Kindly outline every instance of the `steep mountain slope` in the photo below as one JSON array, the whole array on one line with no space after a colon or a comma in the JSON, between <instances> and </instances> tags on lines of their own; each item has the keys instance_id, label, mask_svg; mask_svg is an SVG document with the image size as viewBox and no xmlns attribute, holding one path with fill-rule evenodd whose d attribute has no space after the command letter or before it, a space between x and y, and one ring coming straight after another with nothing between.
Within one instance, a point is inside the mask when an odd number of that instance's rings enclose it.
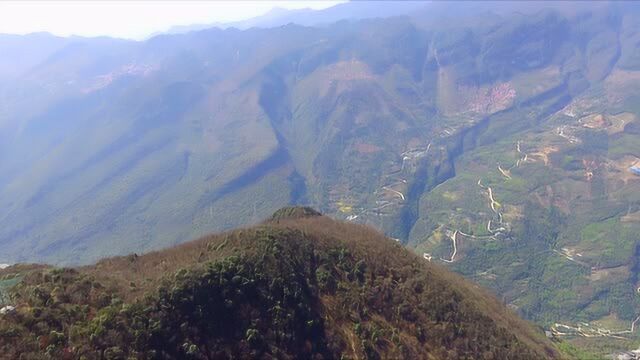
<instances>
[{"instance_id":1,"label":"steep mountain slope","mask_svg":"<svg viewBox=\"0 0 640 360\"><path fill-rule=\"evenodd\" d=\"M4 261L43 259L66 263L88 262L101 256L172 244L215 229L223 229L256 220L283 204L308 202L330 213L377 225L395 237L407 239L418 216L418 196L452 174L451 154L439 150L456 143L459 134L478 124L489 114L515 108L517 114L534 111L544 114L554 99L563 99L587 86L581 74L606 70L582 66L585 49L575 38L587 43L598 33L567 33L568 28L582 29L557 13L540 12L534 16L498 17L475 27L441 30L423 29L404 18L344 23L321 29L292 26L261 30L211 30L179 36L162 36L140 43L106 39L76 39L15 81L6 84L1 104L0 205L7 211L0 216L0 240L12 256Z\"/></svg>"},{"instance_id":2,"label":"steep mountain slope","mask_svg":"<svg viewBox=\"0 0 640 360\"><path fill-rule=\"evenodd\" d=\"M447 358L526 359L559 357L559 353L543 334L515 316L484 291L439 267L419 258L395 242L363 226L336 222L307 209L283 209L263 225L210 236L170 249L145 255L106 259L93 266L71 269L5 269L2 276L21 271L24 277L12 290L13 311L0 316L0 357L10 359L41 354L57 358L222 358L233 357L272 358L408 358L441 359Z\"/></svg>"}]
</instances>

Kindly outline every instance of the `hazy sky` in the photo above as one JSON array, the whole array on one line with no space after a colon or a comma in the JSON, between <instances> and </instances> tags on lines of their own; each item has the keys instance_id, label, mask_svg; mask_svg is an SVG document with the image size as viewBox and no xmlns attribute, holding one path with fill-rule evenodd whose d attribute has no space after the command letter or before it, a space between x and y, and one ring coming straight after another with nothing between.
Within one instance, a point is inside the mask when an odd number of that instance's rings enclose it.
<instances>
[{"instance_id":1,"label":"hazy sky","mask_svg":"<svg viewBox=\"0 0 640 360\"><path fill-rule=\"evenodd\" d=\"M126 38L141 39L155 32L167 30L172 26L237 21L261 15L276 7L292 9L304 8L323 9L344 1L148 1L54 1L0 1L0 33L22 34L45 31L62 36L74 35L91 36L105 35Z\"/></svg>"}]
</instances>

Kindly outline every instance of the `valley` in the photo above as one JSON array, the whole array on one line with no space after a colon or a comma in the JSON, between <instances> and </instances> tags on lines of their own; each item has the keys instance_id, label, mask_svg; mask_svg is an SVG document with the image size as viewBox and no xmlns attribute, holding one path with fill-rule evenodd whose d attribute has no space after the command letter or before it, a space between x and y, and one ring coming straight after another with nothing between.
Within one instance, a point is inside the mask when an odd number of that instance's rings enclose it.
<instances>
[{"instance_id":1,"label":"valley","mask_svg":"<svg viewBox=\"0 0 640 360\"><path fill-rule=\"evenodd\" d=\"M258 223L283 205L308 205L333 218L378 229L420 256L421 261L448 268L492 290L502 303L557 337L600 354L640 347L637 325L640 314L640 145L640 53L640 8L634 3L584 3L578 9L562 3L515 3L497 9L481 2L462 9L459 4L434 4L431 8L402 16L347 20L323 26L287 25L239 30L231 28L162 35L140 42L103 38L62 39L51 35L21 39L26 50L44 41L50 46L32 54L36 58L11 79L0 77L0 227L1 264L42 262L64 266L92 264L104 257L159 250L214 232ZM0 61L0 75L10 72Z\"/></svg>"}]
</instances>

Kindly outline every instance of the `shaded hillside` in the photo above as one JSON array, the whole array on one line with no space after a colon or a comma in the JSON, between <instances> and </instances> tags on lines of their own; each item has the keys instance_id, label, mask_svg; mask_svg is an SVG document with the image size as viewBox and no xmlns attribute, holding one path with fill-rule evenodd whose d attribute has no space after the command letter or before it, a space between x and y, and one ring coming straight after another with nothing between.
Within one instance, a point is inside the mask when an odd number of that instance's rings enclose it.
<instances>
[{"instance_id":1,"label":"shaded hillside","mask_svg":"<svg viewBox=\"0 0 640 360\"><path fill-rule=\"evenodd\" d=\"M321 27L290 25L266 29L212 29L180 35L163 35L141 42L108 39L60 38L45 35L0 39L0 51L31 59L9 81L0 77L0 209L0 242L6 250L0 262L41 261L62 264L89 263L101 257L170 246L204 234L253 223L288 204L309 204L332 216L373 225L404 242L415 242L426 218L419 202L433 187L455 175L454 160L478 144L491 142L519 131L530 131L577 96L599 85L614 70L636 71L637 10L632 4L584 4L571 13L561 6L513 3L492 13L492 4L479 4L462 11L459 4L434 4L430 12L412 12L410 17L380 18L336 23ZM373 8L372 4L349 3L339 8ZM0 72L14 67L13 60L2 62ZM504 114L514 121L499 120ZM492 128L480 139L482 130Z\"/></svg>"},{"instance_id":2,"label":"shaded hillside","mask_svg":"<svg viewBox=\"0 0 640 360\"><path fill-rule=\"evenodd\" d=\"M443 359L447 358L526 359L558 357L558 353L540 330L519 319L483 290L455 275L414 255L395 242L364 226L338 222L304 209L286 209L273 216L278 220L253 227L210 236L163 251L102 260L95 265L78 268L48 269L17 267L2 270L3 279L20 272L22 280L10 290L10 302L17 310L0 317L0 358L14 359L20 356L40 358L171 358L196 359L237 357L268 358L402 358Z\"/></svg>"}]
</instances>

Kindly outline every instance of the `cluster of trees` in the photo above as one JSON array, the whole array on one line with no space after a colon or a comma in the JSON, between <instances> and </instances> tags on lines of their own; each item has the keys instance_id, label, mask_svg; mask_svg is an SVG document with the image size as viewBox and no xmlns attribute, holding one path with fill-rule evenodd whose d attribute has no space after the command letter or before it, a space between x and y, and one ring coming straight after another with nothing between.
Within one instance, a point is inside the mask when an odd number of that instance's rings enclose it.
<instances>
[{"instance_id":1,"label":"cluster of trees","mask_svg":"<svg viewBox=\"0 0 640 360\"><path fill-rule=\"evenodd\" d=\"M337 225L324 218L296 220L304 224L292 226L292 221L279 217L279 222L212 239L199 248L212 253L226 251L231 254L214 261L199 253L204 260L191 264L145 287L141 296L131 300L126 295L143 284L101 281L85 269L39 269L28 274L12 291L12 301L19 307L16 312L0 319L0 358L45 357L60 359L153 359L264 358L338 358L342 356L370 358L423 358L428 355L440 358L539 358L552 349L532 343L527 325L514 319L492 299L467 287L455 276L445 279L439 269L433 270L401 247L365 228L346 224ZM126 259L132 263L145 260L136 256ZM240 235L242 246L235 242Z\"/></svg>"}]
</instances>

